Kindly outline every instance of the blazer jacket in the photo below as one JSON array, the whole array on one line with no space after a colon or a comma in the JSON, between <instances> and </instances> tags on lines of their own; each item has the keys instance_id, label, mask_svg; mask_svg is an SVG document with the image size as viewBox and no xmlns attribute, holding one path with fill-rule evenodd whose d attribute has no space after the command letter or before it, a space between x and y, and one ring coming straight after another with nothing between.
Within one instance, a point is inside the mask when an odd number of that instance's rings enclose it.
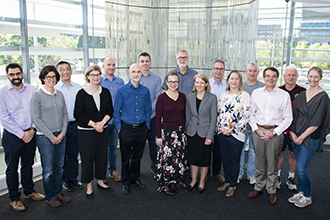
<instances>
[{"instance_id":1,"label":"blazer jacket","mask_svg":"<svg viewBox=\"0 0 330 220\"><path fill-rule=\"evenodd\" d=\"M199 110L197 113L196 104L196 92L188 94L187 98L186 107L186 131L188 135L192 137L197 133L200 137L210 139L213 141L217 119L217 97L213 94L206 91L204 95L199 108Z\"/></svg>"}]
</instances>

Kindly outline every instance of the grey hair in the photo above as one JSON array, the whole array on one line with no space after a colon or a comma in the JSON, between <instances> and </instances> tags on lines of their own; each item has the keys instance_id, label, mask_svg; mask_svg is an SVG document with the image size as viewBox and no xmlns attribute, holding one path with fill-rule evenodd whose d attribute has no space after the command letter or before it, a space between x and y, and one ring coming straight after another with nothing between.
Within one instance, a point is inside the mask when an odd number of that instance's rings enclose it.
<instances>
[{"instance_id":1,"label":"grey hair","mask_svg":"<svg viewBox=\"0 0 330 220\"><path fill-rule=\"evenodd\" d=\"M285 76L287 70L295 70L297 74L297 78L299 75L299 73L296 67L292 65L290 65L286 67L284 73Z\"/></svg>"},{"instance_id":2,"label":"grey hair","mask_svg":"<svg viewBox=\"0 0 330 220\"><path fill-rule=\"evenodd\" d=\"M225 62L222 60L218 59L214 61L213 66L214 68L215 63L222 63L225 69Z\"/></svg>"},{"instance_id":3,"label":"grey hair","mask_svg":"<svg viewBox=\"0 0 330 220\"><path fill-rule=\"evenodd\" d=\"M176 55L176 59L178 57L178 53L181 52L185 52L187 54L187 58L188 56L189 58L188 53L186 50L179 50Z\"/></svg>"},{"instance_id":4,"label":"grey hair","mask_svg":"<svg viewBox=\"0 0 330 220\"><path fill-rule=\"evenodd\" d=\"M259 71L259 66L257 62L251 62L248 64L246 69L250 68L248 67L251 66L256 66Z\"/></svg>"}]
</instances>

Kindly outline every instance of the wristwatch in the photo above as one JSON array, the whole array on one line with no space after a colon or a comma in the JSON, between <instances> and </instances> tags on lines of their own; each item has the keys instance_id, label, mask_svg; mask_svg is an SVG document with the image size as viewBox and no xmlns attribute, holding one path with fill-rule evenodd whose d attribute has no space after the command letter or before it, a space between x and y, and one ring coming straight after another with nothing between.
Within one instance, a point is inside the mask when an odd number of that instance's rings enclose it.
<instances>
[{"instance_id":1,"label":"wristwatch","mask_svg":"<svg viewBox=\"0 0 330 220\"><path fill-rule=\"evenodd\" d=\"M274 131L272 132L274 137L277 136L276 132Z\"/></svg>"}]
</instances>

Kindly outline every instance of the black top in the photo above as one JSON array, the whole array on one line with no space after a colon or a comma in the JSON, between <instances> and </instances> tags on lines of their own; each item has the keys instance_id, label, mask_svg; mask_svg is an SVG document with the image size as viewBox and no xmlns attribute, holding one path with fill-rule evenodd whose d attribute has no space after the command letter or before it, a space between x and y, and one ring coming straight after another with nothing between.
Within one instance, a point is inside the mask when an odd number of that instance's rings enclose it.
<instances>
[{"instance_id":1,"label":"black top","mask_svg":"<svg viewBox=\"0 0 330 220\"><path fill-rule=\"evenodd\" d=\"M100 94L100 112L97 108L94 101L93 96L88 94L84 89L79 90L76 96L75 106L74 111L74 116L77 121L79 126L85 128L90 128L92 127L88 126L88 122L91 120L95 122L99 122L103 119L105 115L109 115L111 119L113 116L113 108L111 95L108 89L103 87L102 86L102 90Z\"/></svg>"},{"instance_id":2,"label":"black top","mask_svg":"<svg viewBox=\"0 0 330 220\"><path fill-rule=\"evenodd\" d=\"M300 86L296 84L295 88L291 90L287 90L285 86L285 85L280 86L279 88L285 90L283 91L287 91L289 93L291 101L291 103L292 105L295 99L298 95L301 92L306 90L305 88Z\"/></svg>"},{"instance_id":3,"label":"black top","mask_svg":"<svg viewBox=\"0 0 330 220\"><path fill-rule=\"evenodd\" d=\"M196 95L196 107L197 113L198 113L200 105L202 100L198 99Z\"/></svg>"}]
</instances>

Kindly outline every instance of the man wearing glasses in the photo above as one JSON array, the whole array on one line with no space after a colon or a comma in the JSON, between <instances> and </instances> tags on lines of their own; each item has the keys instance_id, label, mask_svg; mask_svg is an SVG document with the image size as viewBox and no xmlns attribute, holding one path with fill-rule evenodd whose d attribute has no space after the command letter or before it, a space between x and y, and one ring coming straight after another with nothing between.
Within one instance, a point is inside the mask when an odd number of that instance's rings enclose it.
<instances>
[{"instance_id":1,"label":"man wearing glasses","mask_svg":"<svg viewBox=\"0 0 330 220\"><path fill-rule=\"evenodd\" d=\"M217 96L217 100L219 100L220 95L225 91L226 87L226 80L222 78L225 72L225 65L224 61L220 60L219 60L214 61L214 62L212 70L213 74L213 78L210 79L211 93L215 94ZM220 148L218 144L218 139L217 135L215 135L214 140L213 153L212 172L213 176L217 178L220 182L224 182L225 181L224 177L220 174L221 168L221 161L222 163L221 157Z\"/></svg>"},{"instance_id":2,"label":"man wearing glasses","mask_svg":"<svg viewBox=\"0 0 330 220\"><path fill-rule=\"evenodd\" d=\"M30 100L33 94L37 90L33 86L22 82L24 74L20 65L16 63L12 63L6 66L6 76L10 82L0 90L0 120L4 130L2 141L5 154L5 161L7 166L6 173L6 181L9 193L10 203L14 211L24 211L26 206L20 201L19 182L18 171L19 160L21 163L21 167L20 171L21 175L21 183L23 188L24 198L30 198L34 200L44 200L45 196L39 193L34 190L33 173L33 168L36 145L35 130L35 126L32 120L30 110Z\"/></svg>"},{"instance_id":3,"label":"man wearing glasses","mask_svg":"<svg viewBox=\"0 0 330 220\"><path fill-rule=\"evenodd\" d=\"M179 77L179 84L178 91L183 93L187 96L190 92L191 94L194 84L194 76L198 73L194 70L190 69L187 65L189 60L187 51L185 50L179 50L177 54L176 55L176 60L178 65L176 69L170 71L172 71L177 72ZM167 90L167 86L165 81L165 77L162 85L162 89Z\"/></svg>"},{"instance_id":4,"label":"man wearing glasses","mask_svg":"<svg viewBox=\"0 0 330 220\"><path fill-rule=\"evenodd\" d=\"M77 180L78 172L78 155L79 151L78 140L78 131L77 129L78 123L73 115L75 100L77 92L82 88L80 85L71 81L72 71L70 64L66 61L61 61L56 64L56 67L60 75L61 80L53 87L63 93L65 100L67 108L68 114L68 128L66 134L66 144L64 165L63 169L62 184L62 189L69 192L74 188L80 189L84 186Z\"/></svg>"}]
</instances>

